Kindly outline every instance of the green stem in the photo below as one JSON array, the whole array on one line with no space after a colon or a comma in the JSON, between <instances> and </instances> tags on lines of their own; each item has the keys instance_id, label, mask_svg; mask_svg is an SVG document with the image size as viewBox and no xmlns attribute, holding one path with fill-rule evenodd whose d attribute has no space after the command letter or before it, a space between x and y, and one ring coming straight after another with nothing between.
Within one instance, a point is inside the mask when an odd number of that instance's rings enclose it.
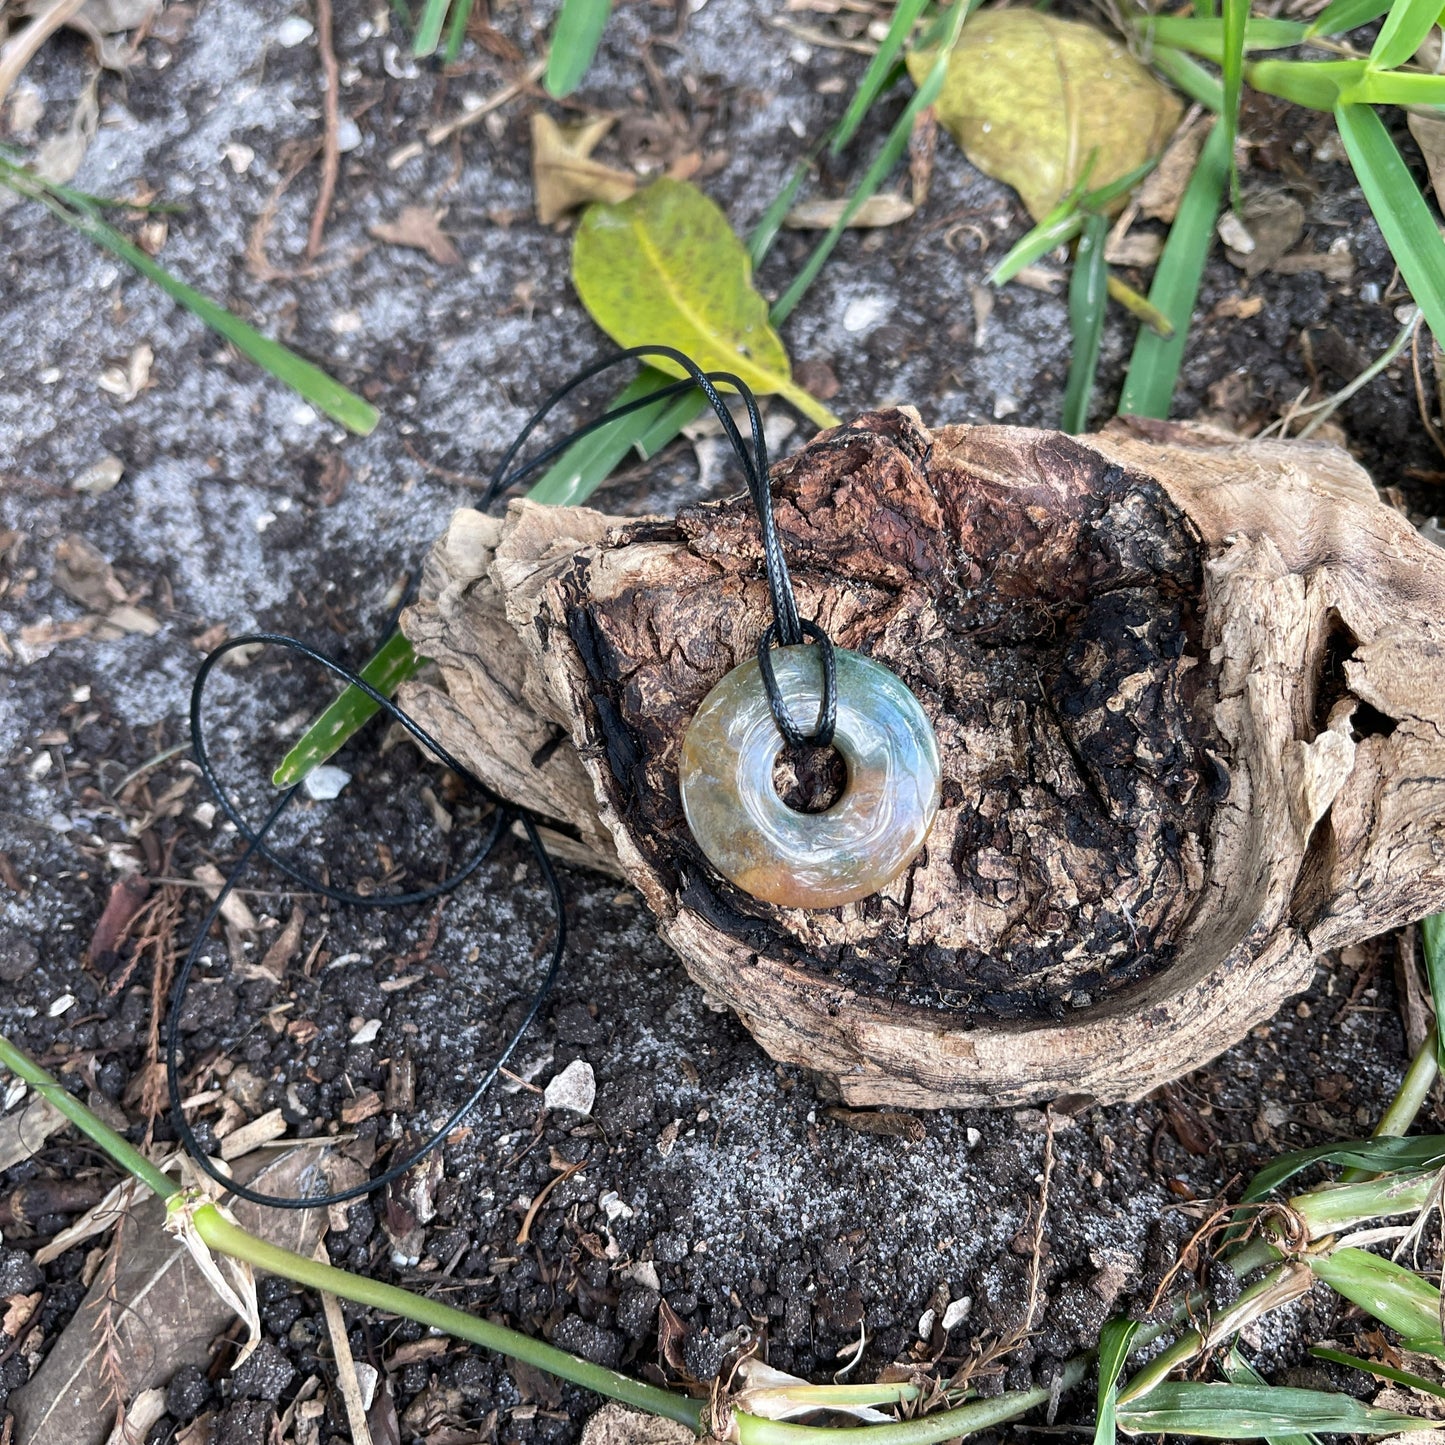
<instances>
[{"instance_id":1,"label":"green stem","mask_svg":"<svg viewBox=\"0 0 1445 1445\"><path fill-rule=\"evenodd\" d=\"M1012 1420L1050 1401L1056 1389L1069 1390L1083 1381L1093 1361L1092 1353L1071 1359L1062 1370L1062 1382L1007 1394L895 1424L834 1429L786 1423L740 1413L733 1415L733 1425L739 1445L821 1445L825 1437L846 1435L850 1442L866 1435L867 1445L934 1445Z\"/></svg>"},{"instance_id":2,"label":"green stem","mask_svg":"<svg viewBox=\"0 0 1445 1445\"><path fill-rule=\"evenodd\" d=\"M1411 1127L1427 1100L1438 1074L1438 1041L1437 1026L1432 1026L1422 1043L1420 1050L1412 1061L1395 1096L1373 1133L1373 1137L1403 1137ZM1349 1168L1341 1172L1341 1181L1346 1183L1359 1182L1374 1177L1370 1171L1357 1168Z\"/></svg>"},{"instance_id":3,"label":"green stem","mask_svg":"<svg viewBox=\"0 0 1445 1445\"><path fill-rule=\"evenodd\" d=\"M211 1248L263 1270L368 1307L410 1319L517 1360L605 1396L696 1429L700 1426L702 1403L573 1356L552 1345L420 1295L310 1259L253 1236L225 1218L214 1205L202 1205L192 1215L199 1237Z\"/></svg>"},{"instance_id":4,"label":"green stem","mask_svg":"<svg viewBox=\"0 0 1445 1445\"><path fill-rule=\"evenodd\" d=\"M107 1126L25 1053L0 1034L0 1065L24 1080L115 1161L162 1198L169 1198L181 1187L162 1172L118 1133Z\"/></svg>"}]
</instances>

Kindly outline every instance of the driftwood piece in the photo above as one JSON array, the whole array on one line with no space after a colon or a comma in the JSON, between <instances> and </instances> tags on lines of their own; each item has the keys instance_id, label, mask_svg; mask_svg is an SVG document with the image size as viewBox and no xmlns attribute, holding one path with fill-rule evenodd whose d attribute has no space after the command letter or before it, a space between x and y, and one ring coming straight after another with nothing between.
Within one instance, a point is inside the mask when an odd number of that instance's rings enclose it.
<instances>
[{"instance_id":1,"label":"driftwood piece","mask_svg":"<svg viewBox=\"0 0 1445 1445\"><path fill-rule=\"evenodd\" d=\"M1004 1105L1074 1093L1109 1100L1136 1096L1217 1054L1308 983L1316 956L1445 907L1445 691L1441 657L1445 556L1378 499L1367 476L1338 448L1294 443L1249 443L1176 426L1079 438L1000 426L924 429L911 411L897 409L828 432L774 469L776 508L804 616L900 673L937 728L944 775L943 806L923 854L885 893L828 913L773 909L732 888L699 855L680 812L675 768L683 730L708 689L750 652L769 617L755 522L744 498L637 522L516 502L501 519L460 511L429 559L421 600L403 620L413 644L438 662L444 686L412 685L406 703L497 790L554 821L573 858L630 879L698 984L735 1010L771 1055L809 1068L848 1105Z\"/></svg>"}]
</instances>

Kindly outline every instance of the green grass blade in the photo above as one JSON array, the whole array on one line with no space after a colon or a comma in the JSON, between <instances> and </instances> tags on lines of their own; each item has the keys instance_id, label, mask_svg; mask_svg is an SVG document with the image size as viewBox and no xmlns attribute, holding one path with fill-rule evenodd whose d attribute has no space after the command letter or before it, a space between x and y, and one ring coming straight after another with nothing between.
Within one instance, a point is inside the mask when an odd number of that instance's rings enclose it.
<instances>
[{"instance_id":1,"label":"green grass blade","mask_svg":"<svg viewBox=\"0 0 1445 1445\"><path fill-rule=\"evenodd\" d=\"M1373 69L1390 70L1409 62L1441 15L1441 0L1393 0L1370 51L1369 62Z\"/></svg>"},{"instance_id":2,"label":"green grass blade","mask_svg":"<svg viewBox=\"0 0 1445 1445\"><path fill-rule=\"evenodd\" d=\"M447 29L448 36L444 56L445 63L450 64L458 58L465 37L466 29L473 7L473 0L456 0Z\"/></svg>"},{"instance_id":3,"label":"green grass blade","mask_svg":"<svg viewBox=\"0 0 1445 1445\"><path fill-rule=\"evenodd\" d=\"M1109 225L1108 217L1101 212L1088 216L1075 256L1069 294L1069 317L1072 341L1071 360L1063 402L1061 427L1063 431L1076 434L1086 430L1098 361L1108 293L1104 251Z\"/></svg>"},{"instance_id":4,"label":"green grass blade","mask_svg":"<svg viewBox=\"0 0 1445 1445\"><path fill-rule=\"evenodd\" d=\"M45 183L19 167L0 158L0 183L48 208L75 231L122 259L243 353L322 412L357 434L368 435L380 420L376 408L282 344L267 338L218 303L177 279L84 204L64 204Z\"/></svg>"},{"instance_id":5,"label":"green grass blade","mask_svg":"<svg viewBox=\"0 0 1445 1445\"><path fill-rule=\"evenodd\" d=\"M900 55L928 1L924 0L900 0L895 10L887 32L877 52L872 58L828 149L835 157L851 139L865 115L883 91L889 88L896 79Z\"/></svg>"},{"instance_id":6,"label":"green grass blade","mask_svg":"<svg viewBox=\"0 0 1445 1445\"><path fill-rule=\"evenodd\" d=\"M1115 1445L1118 1379L1127 1359L1130 1347L1141 1323L1121 1317L1108 1320L1101 1332L1098 1348L1098 1369L1097 1411L1094 1445Z\"/></svg>"},{"instance_id":7,"label":"green grass blade","mask_svg":"<svg viewBox=\"0 0 1445 1445\"><path fill-rule=\"evenodd\" d=\"M1418 187L1378 115L1366 105L1340 105L1335 112L1339 132L1363 192L1413 298L1435 336L1445 336L1445 242Z\"/></svg>"},{"instance_id":8,"label":"green grass blade","mask_svg":"<svg viewBox=\"0 0 1445 1445\"><path fill-rule=\"evenodd\" d=\"M1435 106L1445 105L1445 75L1413 71L1377 71L1368 68L1356 83L1343 89L1340 98L1343 104L1379 104Z\"/></svg>"},{"instance_id":9,"label":"green grass blade","mask_svg":"<svg viewBox=\"0 0 1445 1445\"><path fill-rule=\"evenodd\" d=\"M1320 110L1335 110L1349 90L1364 78L1367 68L1366 61L1313 61L1309 62L1266 60L1245 64L1245 78L1254 88L1305 107Z\"/></svg>"},{"instance_id":10,"label":"green grass blade","mask_svg":"<svg viewBox=\"0 0 1445 1445\"><path fill-rule=\"evenodd\" d=\"M1238 174L1234 151L1234 140L1238 133L1238 121L1243 78L1243 68L1251 0L1223 0L1221 69L1223 85L1223 106L1220 122L1228 128L1229 177L1231 205L1237 211L1240 205Z\"/></svg>"},{"instance_id":11,"label":"green grass blade","mask_svg":"<svg viewBox=\"0 0 1445 1445\"><path fill-rule=\"evenodd\" d=\"M1230 163L1231 139L1227 126L1216 121L1185 190L1150 289L1149 300L1175 327L1174 335L1166 339L1151 329L1141 329L1134 347L1119 406L1119 413L1167 419L1203 269L1212 240Z\"/></svg>"},{"instance_id":12,"label":"green grass blade","mask_svg":"<svg viewBox=\"0 0 1445 1445\"><path fill-rule=\"evenodd\" d=\"M949 22L929 72L890 132L880 153L870 166L838 219L818 243L802 269L771 310L774 324L786 319L813 281L857 210L879 187L905 150L917 116L935 101L942 87L949 59L968 11L968 4L958 3L948 12Z\"/></svg>"},{"instance_id":13,"label":"green grass blade","mask_svg":"<svg viewBox=\"0 0 1445 1445\"><path fill-rule=\"evenodd\" d=\"M1231 1346L1228 1353L1220 1363L1227 1380L1232 1384L1264 1386L1268 1383L1241 1354L1235 1346ZM1267 1445L1318 1445L1317 1437L1307 1434L1290 1434L1266 1437Z\"/></svg>"},{"instance_id":14,"label":"green grass blade","mask_svg":"<svg viewBox=\"0 0 1445 1445\"><path fill-rule=\"evenodd\" d=\"M1360 1224L1396 1216L1417 1213L1429 1199L1436 1176L1435 1169L1409 1173L1391 1173L1375 1179L1351 1181L1310 1190L1292 1199L1289 1204L1298 1211L1310 1240L1320 1239Z\"/></svg>"},{"instance_id":15,"label":"green grass blade","mask_svg":"<svg viewBox=\"0 0 1445 1445\"><path fill-rule=\"evenodd\" d=\"M427 57L435 52L446 17L450 0L427 0L413 39L413 54L418 57Z\"/></svg>"},{"instance_id":16,"label":"green grass blade","mask_svg":"<svg viewBox=\"0 0 1445 1445\"><path fill-rule=\"evenodd\" d=\"M1252 1439L1306 1432L1380 1434L1423 1428L1436 1428L1442 1424L1371 1406L1344 1394L1283 1387L1164 1381L1137 1403L1119 1408L1119 1427L1131 1433L1172 1433L1220 1439Z\"/></svg>"},{"instance_id":17,"label":"green grass blade","mask_svg":"<svg viewBox=\"0 0 1445 1445\"><path fill-rule=\"evenodd\" d=\"M1219 79L1203 68L1196 60L1174 47L1156 45L1150 58L1153 65L1187 96L1217 114L1222 113L1224 103L1223 86Z\"/></svg>"},{"instance_id":18,"label":"green grass blade","mask_svg":"<svg viewBox=\"0 0 1445 1445\"><path fill-rule=\"evenodd\" d=\"M273 775L273 783L281 789L301 781L315 768L332 756L379 710L377 704L359 689L349 685L328 708L310 725L301 739L285 756ZM398 632L390 637L360 671L360 675L378 691L390 697L402 683L414 675L423 663L404 636Z\"/></svg>"},{"instance_id":19,"label":"green grass blade","mask_svg":"<svg viewBox=\"0 0 1445 1445\"><path fill-rule=\"evenodd\" d=\"M1333 0L1308 27L1306 39L1343 33L1369 23L1383 15L1390 8L1391 0Z\"/></svg>"},{"instance_id":20,"label":"green grass blade","mask_svg":"<svg viewBox=\"0 0 1445 1445\"><path fill-rule=\"evenodd\" d=\"M592 62L610 14L611 0L564 0L555 28L543 83L548 94L560 100L576 89Z\"/></svg>"},{"instance_id":21,"label":"green grass blade","mask_svg":"<svg viewBox=\"0 0 1445 1445\"><path fill-rule=\"evenodd\" d=\"M1241 52L1289 48L1304 42L1307 28L1303 23L1285 20L1248 18L1247 11L1234 22L1230 20L1227 3L1222 17L1206 19L1188 16L1163 16L1139 21L1147 37L1157 44L1187 51L1221 65L1231 45L1229 37L1232 24L1243 27L1238 43Z\"/></svg>"},{"instance_id":22,"label":"green grass blade","mask_svg":"<svg viewBox=\"0 0 1445 1445\"><path fill-rule=\"evenodd\" d=\"M1080 233L1086 221L1085 215L1077 209L1063 210L1061 206L1022 236L989 273L987 279L992 285L1001 286L1013 279L1019 272L1059 246L1067 243Z\"/></svg>"},{"instance_id":23,"label":"green grass blade","mask_svg":"<svg viewBox=\"0 0 1445 1445\"><path fill-rule=\"evenodd\" d=\"M1403 1138L1387 1136L1322 1145L1281 1155L1254 1176L1242 1195L1243 1203L1261 1202L1283 1184L1314 1164L1332 1163L1379 1173L1398 1170L1424 1170L1437 1168L1445 1163L1445 1135Z\"/></svg>"},{"instance_id":24,"label":"green grass blade","mask_svg":"<svg viewBox=\"0 0 1445 1445\"><path fill-rule=\"evenodd\" d=\"M1359 1370L1383 1380L1405 1385L1410 1388L1439 1397L1445 1398L1445 1387L1410 1372L1393 1367L1380 1361L1367 1360L1332 1348L1316 1346L1311 1348L1310 1353L1316 1358Z\"/></svg>"},{"instance_id":25,"label":"green grass blade","mask_svg":"<svg viewBox=\"0 0 1445 1445\"><path fill-rule=\"evenodd\" d=\"M1438 914L1423 919L1420 925L1423 950L1429 987L1437 1021L1445 1019L1445 914ZM1436 1062L1445 1070L1445 1030L1436 1024Z\"/></svg>"},{"instance_id":26,"label":"green grass blade","mask_svg":"<svg viewBox=\"0 0 1445 1445\"><path fill-rule=\"evenodd\" d=\"M565 450L528 492L530 499L551 505L580 505L641 440L650 434L660 419L669 415L678 401L693 401L690 396L642 409L582 437ZM612 399L606 410L636 401L674 383L674 379L645 366L623 391Z\"/></svg>"},{"instance_id":27,"label":"green grass blade","mask_svg":"<svg viewBox=\"0 0 1445 1445\"><path fill-rule=\"evenodd\" d=\"M1162 337L1167 338L1173 335L1174 328L1171 321L1142 295L1111 273L1107 278L1107 285L1110 298L1118 303L1146 325L1152 328Z\"/></svg>"},{"instance_id":28,"label":"green grass blade","mask_svg":"<svg viewBox=\"0 0 1445 1445\"><path fill-rule=\"evenodd\" d=\"M1313 1273L1342 1296L1410 1340L1424 1341L1437 1349L1443 1348L1440 1318L1440 1292L1436 1287L1394 1262L1360 1249L1346 1246L1329 1254L1305 1257Z\"/></svg>"}]
</instances>

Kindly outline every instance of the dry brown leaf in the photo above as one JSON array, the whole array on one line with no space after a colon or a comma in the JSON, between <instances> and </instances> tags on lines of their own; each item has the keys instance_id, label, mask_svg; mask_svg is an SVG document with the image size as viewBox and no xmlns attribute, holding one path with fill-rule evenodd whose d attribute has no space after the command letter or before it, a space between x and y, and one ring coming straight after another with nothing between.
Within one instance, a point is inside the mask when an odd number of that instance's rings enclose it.
<instances>
[{"instance_id":1,"label":"dry brown leaf","mask_svg":"<svg viewBox=\"0 0 1445 1445\"><path fill-rule=\"evenodd\" d=\"M99 74L97 70L79 97L69 122L63 131L46 139L38 148L33 169L40 178L58 184L66 184L74 178L98 126L99 114L97 86Z\"/></svg>"},{"instance_id":2,"label":"dry brown leaf","mask_svg":"<svg viewBox=\"0 0 1445 1445\"><path fill-rule=\"evenodd\" d=\"M21 1332L29 1323L38 1305L43 1297L43 1292L38 1291L30 1295L16 1294L7 1297L2 1301L6 1307L3 1315L0 1319L0 1333L12 1341L19 1340Z\"/></svg>"},{"instance_id":3,"label":"dry brown leaf","mask_svg":"<svg viewBox=\"0 0 1445 1445\"><path fill-rule=\"evenodd\" d=\"M1179 127L1168 144L1157 166L1142 182L1138 195L1139 214L1171 224L1176 215L1181 197L1194 169L1211 124L1211 118L1201 112Z\"/></svg>"},{"instance_id":4,"label":"dry brown leaf","mask_svg":"<svg viewBox=\"0 0 1445 1445\"><path fill-rule=\"evenodd\" d=\"M1162 251L1163 237L1155 232L1127 232L1116 242L1111 240L1105 249L1105 261L1111 265L1133 267L1150 267L1157 263Z\"/></svg>"},{"instance_id":5,"label":"dry brown leaf","mask_svg":"<svg viewBox=\"0 0 1445 1445\"><path fill-rule=\"evenodd\" d=\"M890 226L910 218L916 211L915 203L895 192L880 192L866 199L846 224L851 228L874 228ZM785 217L784 224L787 228L805 230L827 230L835 224L850 202L848 196L835 199L806 201L792 208Z\"/></svg>"},{"instance_id":6,"label":"dry brown leaf","mask_svg":"<svg viewBox=\"0 0 1445 1445\"><path fill-rule=\"evenodd\" d=\"M419 206L408 206L403 208L395 221L374 224L368 229L372 236L386 243L422 251L440 265L457 265L463 258L452 241L440 228L440 223L446 214L445 209Z\"/></svg>"},{"instance_id":7,"label":"dry brown leaf","mask_svg":"<svg viewBox=\"0 0 1445 1445\"><path fill-rule=\"evenodd\" d=\"M1294 245L1303 232L1304 208L1294 197L1281 193L1269 193L1246 199L1238 215L1226 210L1218 225L1219 236L1226 243L1228 259L1252 277L1272 268Z\"/></svg>"},{"instance_id":8,"label":"dry brown leaf","mask_svg":"<svg viewBox=\"0 0 1445 1445\"><path fill-rule=\"evenodd\" d=\"M43 1096L36 1096L27 1104L13 1112L0 1118L0 1172L34 1155L50 1136L66 1123L65 1116Z\"/></svg>"},{"instance_id":9,"label":"dry brown leaf","mask_svg":"<svg viewBox=\"0 0 1445 1445\"><path fill-rule=\"evenodd\" d=\"M576 207L595 201L618 203L629 199L637 190L637 179L630 174L590 159L592 151L612 126L613 117L600 117L575 127L562 127L540 110L532 115L532 161L537 213L540 222L548 226Z\"/></svg>"},{"instance_id":10,"label":"dry brown leaf","mask_svg":"<svg viewBox=\"0 0 1445 1445\"><path fill-rule=\"evenodd\" d=\"M1437 202L1445 207L1445 116L1418 110L1410 110L1407 114L1408 127L1425 161Z\"/></svg>"},{"instance_id":11,"label":"dry brown leaf","mask_svg":"<svg viewBox=\"0 0 1445 1445\"><path fill-rule=\"evenodd\" d=\"M126 590L116 578L110 563L96 547L79 534L69 534L56 545L53 582L60 591L83 606L94 611L105 611L125 600Z\"/></svg>"}]
</instances>

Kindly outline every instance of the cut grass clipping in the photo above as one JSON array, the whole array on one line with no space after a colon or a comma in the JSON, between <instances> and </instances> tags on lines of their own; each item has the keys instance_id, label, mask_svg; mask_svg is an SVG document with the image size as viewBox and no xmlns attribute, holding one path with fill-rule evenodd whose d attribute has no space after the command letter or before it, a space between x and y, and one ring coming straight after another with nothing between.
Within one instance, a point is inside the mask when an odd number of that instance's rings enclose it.
<instances>
[{"instance_id":1,"label":"cut grass clipping","mask_svg":"<svg viewBox=\"0 0 1445 1445\"><path fill-rule=\"evenodd\" d=\"M1317 1206L1340 1186L1322 1186L1289 1200L1290 1211L1304 1231L1267 1235L1218 1256L1218 1265L1243 1283L1266 1270L1212 1318L1198 1290L1175 1297L1165 1308L1166 1323L1141 1324L1121 1316L1105 1323L1097 1349L1068 1360L1054 1383L957 1404L958 1392L939 1391L940 1409L908 1419L843 1427L787 1423L792 1415L846 1412L861 1401L871 1404L915 1403L921 1394L914 1385L809 1386L805 1381L717 1396L710 1404L622 1375L504 1326L481 1319L431 1299L291 1253L241 1229L202 1192L182 1189L21 1051L0 1035L0 1066L25 1081L125 1170L168 1201L167 1226L209 1275L214 1273L213 1251L266 1272L477 1344L605 1396L739 1445L935 1445L988 1429L1056 1402L1098 1369L1095 1445L1115 1445L1117 1434L1168 1434L1215 1439L1264 1439L1274 1445L1306 1445L1310 1434L1384 1434L1438 1427L1443 1424L1333 1391L1269 1386L1235 1349L1234 1338L1273 1309L1300 1296L1313 1275L1402 1337L1405 1347L1422 1354L1445 1355L1438 1289L1398 1264L1326 1236L1337 1210ZM1429 1209L1436 1162L1445 1155L1445 1138L1410 1140L1378 1138L1299 1152L1273 1162L1245 1191L1249 1200L1330 1156L1385 1171L1361 1186L1362 1220L1379 1221ZM1328 1348L1318 1356L1436 1397L1443 1387L1410 1372ZM1225 1381L1167 1378L1215 1349L1222 1350ZM1174 1342L1121 1385L1129 1357L1173 1331ZM1433 1062L1434 1039L1424 1047Z\"/></svg>"},{"instance_id":2,"label":"cut grass clipping","mask_svg":"<svg viewBox=\"0 0 1445 1445\"><path fill-rule=\"evenodd\" d=\"M40 203L79 234L121 258L246 355L320 411L358 435L368 435L378 423L379 413L373 406L285 346L266 337L210 298L181 282L102 218L100 202L82 193L41 179L21 166L0 155L0 183L23 197Z\"/></svg>"}]
</instances>

